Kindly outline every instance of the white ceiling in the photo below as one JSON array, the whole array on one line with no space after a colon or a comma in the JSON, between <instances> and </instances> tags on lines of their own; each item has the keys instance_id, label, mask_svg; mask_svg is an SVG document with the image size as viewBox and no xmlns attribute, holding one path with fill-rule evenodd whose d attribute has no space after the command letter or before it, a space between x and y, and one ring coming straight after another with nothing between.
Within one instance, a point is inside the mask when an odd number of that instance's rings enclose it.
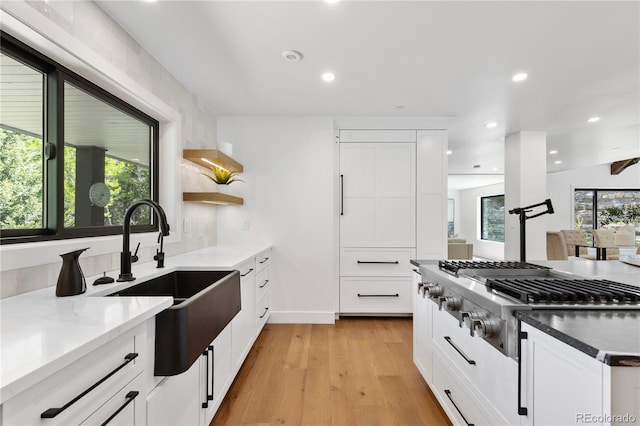
<instances>
[{"instance_id":1,"label":"white ceiling","mask_svg":"<svg viewBox=\"0 0 640 426\"><path fill-rule=\"evenodd\" d=\"M640 156L640 3L636 1L344 1L334 4L317 1L101 1L97 3L217 115L371 116L452 117L449 136L449 173L502 173L504 169L503 136L518 131L547 131L547 148L559 153L549 157L548 170L552 172ZM280 53L291 48L304 54L301 62L286 62ZM530 77L522 83L513 83L510 76L524 70ZM337 75L332 83L323 82L319 76L328 69ZM602 118L599 123L586 123L587 118L596 115ZM492 120L499 124L491 130L484 125Z\"/></svg>"}]
</instances>

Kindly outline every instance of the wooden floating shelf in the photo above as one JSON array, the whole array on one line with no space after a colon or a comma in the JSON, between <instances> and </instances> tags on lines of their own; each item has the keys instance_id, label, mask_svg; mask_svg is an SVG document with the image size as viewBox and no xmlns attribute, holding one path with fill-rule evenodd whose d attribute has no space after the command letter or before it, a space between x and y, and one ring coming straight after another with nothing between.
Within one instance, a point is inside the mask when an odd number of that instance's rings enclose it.
<instances>
[{"instance_id":1,"label":"wooden floating shelf","mask_svg":"<svg viewBox=\"0 0 640 426\"><path fill-rule=\"evenodd\" d=\"M211 168L213 163L222 167L232 172L243 172L243 165L220 151L216 149L205 149L201 150L193 149L183 149L183 158L206 168Z\"/></svg>"},{"instance_id":2,"label":"wooden floating shelf","mask_svg":"<svg viewBox=\"0 0 640 426\"><path fill-rule=\"evenodd\" d=\"M195 202L211 204L218 205L242 205L244 202L242 198L227 194L216 192L183 192L183 201Z\"/></svg>"}]
</instances>

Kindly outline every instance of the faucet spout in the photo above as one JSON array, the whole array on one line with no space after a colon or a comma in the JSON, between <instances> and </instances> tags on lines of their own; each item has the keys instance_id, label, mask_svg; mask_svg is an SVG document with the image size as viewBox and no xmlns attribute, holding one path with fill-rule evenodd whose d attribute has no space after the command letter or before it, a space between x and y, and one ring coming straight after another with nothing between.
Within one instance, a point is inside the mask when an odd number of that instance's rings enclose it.
<instances>
[{"instance_id":1,"label":"faucet spout","mask_svg":"<svg viewBox=\"0 0 640 426\"><path fill-rule=\"evenodd\" d=\"M143 205L147 205L154 211L159 223L160 232L162 236L169 236L169 227L164 210L158 203L152 200L139 200L130 205L125 212L123 227L123 248L121 254L121 263L120 274L117 281L121 282L126 281L131 281L136 280L131 271L130 233L131 224L130 223L133 212L139 207Z\"/></svg>"}]
</instances>

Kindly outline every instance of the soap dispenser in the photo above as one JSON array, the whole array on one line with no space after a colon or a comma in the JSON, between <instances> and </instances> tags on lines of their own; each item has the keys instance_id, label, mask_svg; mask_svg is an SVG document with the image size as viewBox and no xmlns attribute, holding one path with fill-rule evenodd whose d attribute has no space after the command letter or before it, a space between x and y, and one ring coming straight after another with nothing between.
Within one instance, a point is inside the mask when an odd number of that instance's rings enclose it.
<instances>
[{"instance_id":1,"label":"soap dispenser","mask_svg":"<svg viewBox=\"0 0 640 426\"><path fill-rule=\"evenodd\" d=\"M86 292L86 281L78 260L81 254L89 248L84 248L60 255L63 261L62 267L58 279L56 289L56 296L60 297L77 295Z\"/></svg>"}]
</instances>

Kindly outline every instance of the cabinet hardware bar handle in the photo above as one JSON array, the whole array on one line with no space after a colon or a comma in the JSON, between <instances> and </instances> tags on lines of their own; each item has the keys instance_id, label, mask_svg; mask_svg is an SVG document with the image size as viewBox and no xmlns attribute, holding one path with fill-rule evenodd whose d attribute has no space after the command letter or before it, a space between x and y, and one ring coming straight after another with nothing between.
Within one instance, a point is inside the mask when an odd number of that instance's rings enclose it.
<instances>
[{"instance_id":1,"label":"cabinet hardware bar handle","mask_svg":"<svg viewBox=\"0 0 640 426\"><path fill-rule=\"evenodd\" d=\"M269 280L265 280L263 284L258 287L260 288L264 288L269 282Z\"/></svg>"},{"instance_id":2,"label":"cabinet hardware bar handle","mask_svg":"<svg viewBox=\"0 0 640 426\"><path fill-rule=\"evenodd\" d=\"M362 261L358 260L357 263L360 264L399 264L399 261Z\"/></svg>"},{"instance_id":3,"label":"cabinet hardware bar handle","mask_svg":"<svg viewBox=\"0 0 640 426\"><path fill-rule=\"evenodd\" d=\"M105 426L106 425L113 419L130 403L139 395L139 391L131 391L127 393L125 397L126 401L103 423L102 422L101 426Z\"/></svg>"},{"instance_id":4,"label":"cabinet hardware bar handle","mask_svg":"<svg viewBox=\"0 0 640 426\"><path fill-rule=\"evenodd\" d=\"M398 293L394 294L359 294L358 292L357 297L399 297L399 295Z\"/></svg>"},{"instance_id":5,"label":"cabinet hardware bar handle","mask_svg":"<svg viewBox=\"0 0 640 426\"><path fill-rule=\"evenodd\" d=\"M528 409L522 405L522 340L526 340L528 337L528 332L521 332L521 323L522 322L518 321L518 343L517 347L518 355L518 414L522 416L528 416Z\"/></svg>"},{"instance_id":6,"label":"cabinet hardware bar handle","mask_svg":"<svg viewBox=\"0 0 640 426\"><path fill-rule=\"evenodd\" d=\"M258 262L261 264L262 264L269 260L269 257L264 258L262 261Z\"/></svg>"},{"instance_id":7,"label":"cabinet hardware bar handle","mask_svg":"<svg viewBox=\"0 0 640 426\"><path fill-rule=\"evenodd\" d=\"M474 424L468 422L466 418L452 398L451 394L451 390L445 389L444 391L446 395L460 415L465 423L469 426L474 426Z\"/></svg>"},{"instance_id":8,"label":"cabinet hardware bar handle","mask_svg":"<svg viewBox=\"0 0 640 426\"><path fill-rule=\"evenodd\" d=\"M413 272L417 273L418 275L422 275L422 273L417 269L413 269Z\"/></svg>"},{"instance_id":9,"label":"cabinet hardware bar handle","mask_svg":"<svg viewBox=\"0 0 640 426\"><path fill-rule=\"evenodd\" d=\"M240 275L242 277L246 276L252 272L255 269L251 268L245 273Z\"/></svg>"},{"instance_id":10,"label":"cabinet hardware bar handle","mask_svg":"<svg viewBox=\"0 0 640 426\"><path fill-rule=\"evenodd\" d=\"M138 353L129 353L124 357L125 361L119 366L113 370L97 382L63 406L59 408L50 408L43 412L40 417L43 418L53 418L65 410L78 401L98 386L107 380L132 361L138 357Z\"/></svg>"},{"instance_id":11,"label":"cabinet hardware bar handle","mask_svg":"<svg viewBox=\"0 0 640 426\"><path fill-rule=\"evenodd\" d=\"M265 312L259 317L260 319L264 318L264 317L267 313L269 309L268 306L266 309L265 307Z\"/></svg>"},{"instance_id":12,"label":"cabinet hardware bar handle","mask_svg":"<svg viewBox=\"0 0 640 426\"><path fill-rule=\"evenodd\" d=\"M211 395L207 394L207 400L212 401L214 398L214 394L213 396L214 390L214 374L215 372L213 367L214 365L214 346L210 345L207 349L212 352L211 353L211 366L212 364L211 373Z\"/></svg>"},{"instance_id":13,"label":"cabinet hardware bar handle","mask_svg":"<svg viewBox=\"0 0 640 426\"><path fill-rule=\"evenodd\" d=\"M460 355L464 358L467 363L472 365L476 365L475 361L469 358L452 342L452 340L450 336L444 336L444 338Z\"/></svg>"},{"instance_id":14,"label":"cabinet hardware bar handle","mask_svg":"<svg viewBox=\"0 0 640 426\"><path fill-rule=\"evenodd\" d=\"M208 348L203 351L202 355L206 358L205 360L206 366L205 375L206 373L205 380L205 389L204 402L201 403L201 407L204 408L208 408L208 394L209 396L208 388L209 384L207 379L209 375L209 353Z\"/></svg>"},{"instance_id":15,"label":"cabinet hardware bar handle","mask_svg":"<svg viewBox=\"0 0 640 426\"><path fill-rule=\"evenodd\" d=\"M344 215L344 176L342 173L340 176L340 192L341 196L340 207L340 214L341 216Z\"/></svg>"}]
</instances>

